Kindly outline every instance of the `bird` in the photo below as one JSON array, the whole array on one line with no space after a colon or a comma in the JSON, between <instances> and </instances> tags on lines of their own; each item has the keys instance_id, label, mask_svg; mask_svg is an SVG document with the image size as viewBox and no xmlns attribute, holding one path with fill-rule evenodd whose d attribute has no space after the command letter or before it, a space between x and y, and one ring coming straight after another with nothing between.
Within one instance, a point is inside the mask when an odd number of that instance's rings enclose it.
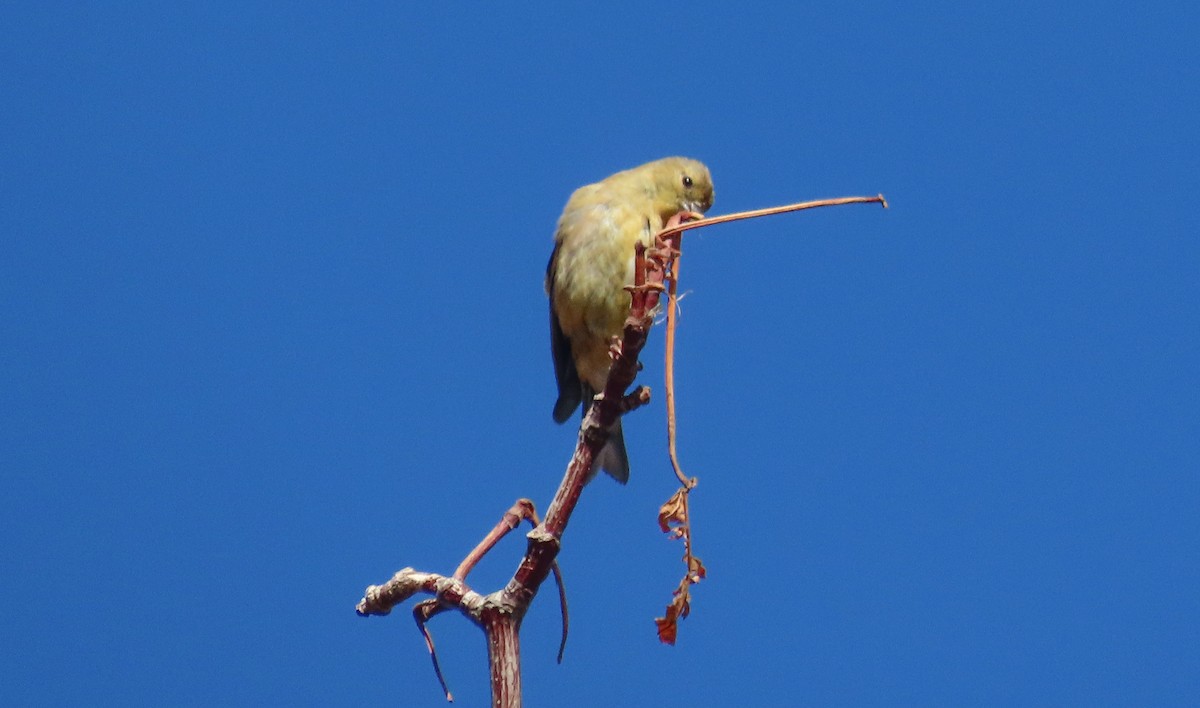
<instances>
[{"instance_id":1,"label":"bird","mask_svg":"<svg viewBox=\"0 0 1200 708\"><path fill-rule=\"evenodd\" d=\"M632 299L624 287L633 283L635 243L649 245L670 217L679 211L706 212L713 204L714 192L710 170L698 160L682 157L667 157L613 174L598 182L580 187L570 196L557 223L552 254L546 268L545 287L549 300L551 349L558 392L552 418L560 424L568 420L581 403L585 417L596 393L604 389L611 364L610 341L621 333ZM622 485L628 482L630 468L619 417L586 478L590 482L600 468Z\"/></svg>"}]
</instances>

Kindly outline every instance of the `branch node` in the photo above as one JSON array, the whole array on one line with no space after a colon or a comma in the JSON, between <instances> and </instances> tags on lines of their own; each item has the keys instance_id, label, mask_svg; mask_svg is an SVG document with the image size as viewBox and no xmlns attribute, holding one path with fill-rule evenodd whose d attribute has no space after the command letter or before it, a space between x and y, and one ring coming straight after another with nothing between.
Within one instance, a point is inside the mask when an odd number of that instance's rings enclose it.
<instances>
[{"instance_id":1,"label":"branch node","mask_svg":"<svg viewBox=\"0 0 1200 708\"><path fill-rule=\"evenodd\" d=\"M619 403L618 408L621 415L625 414L649 403L651 399L651 390L645 386L638 386L633 392L623 397Z\"/></svg>"}]
</instances>

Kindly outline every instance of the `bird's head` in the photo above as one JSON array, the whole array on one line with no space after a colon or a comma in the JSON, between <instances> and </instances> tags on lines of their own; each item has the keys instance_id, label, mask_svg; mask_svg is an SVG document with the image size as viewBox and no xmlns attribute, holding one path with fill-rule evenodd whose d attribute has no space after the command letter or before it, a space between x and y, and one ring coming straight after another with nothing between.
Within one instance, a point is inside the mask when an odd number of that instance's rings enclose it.
<instances>
[{"instance_id":1,"label":"bird's head","mask_svg":"<svg viewBox=\"0 0 1200 708\"><path fill-rule=\"evenodd\" d=\"M650 163L646 167L651 168L658 194L658 201L670 207L672 212L683 210L704 213L711 207L714 199L714 189L710 172L704 164L694 159L679 157L669 157Z\"/></svg>"}]
</instances>

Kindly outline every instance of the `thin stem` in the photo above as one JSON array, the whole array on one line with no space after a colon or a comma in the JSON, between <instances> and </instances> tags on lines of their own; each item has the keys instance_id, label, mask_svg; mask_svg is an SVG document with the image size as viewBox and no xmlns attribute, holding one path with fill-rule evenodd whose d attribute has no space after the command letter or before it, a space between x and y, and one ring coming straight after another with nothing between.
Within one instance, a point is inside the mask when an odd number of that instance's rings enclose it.
<instances>
[{"instance_id":1,"label":"thin stem","mask_svg":"<svg viewBox=\"0 0 1200 708\"><path fill-rule=\"evenodd\" d=\"M690 221L666 229L658 234L662 238L666 238L685 231L717 224L814 208L857 203L878 203L887 208L887 202L881 194L873 197L851 197L817 200L776 207L740 212Z\"/></svg>"}]
</instances>

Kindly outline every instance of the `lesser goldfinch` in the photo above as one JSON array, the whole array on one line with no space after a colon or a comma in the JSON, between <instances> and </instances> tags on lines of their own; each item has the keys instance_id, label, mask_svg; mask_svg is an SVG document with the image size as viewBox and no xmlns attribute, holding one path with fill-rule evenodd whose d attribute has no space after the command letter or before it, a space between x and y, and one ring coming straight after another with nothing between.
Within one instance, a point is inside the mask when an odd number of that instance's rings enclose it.
<instances>
[{"instance_id":1,"label":"lesser goldfinch","mask_svg":"<svg viewBox=\"0 0 1200 708\"><path fill-rule=\"evenodd\" d=\"M611 339L620 333L632 300L623 286L632 284L636 241L651 245L654 236L671 216L680 211L704 212L712 206L714 193L710 172L703 163L690 158L668 157L617 173L601 181L581 187L572 194L559 219L555 236L555 246L548 264L545 283L550 303L551 348L559 393L552 415L558 424L567 420L582 401L585 416L596 392L604 389L611 363L609 348ZM628 481L629 465L619 417L604 448L596 457L588 481L601 469L623 484Z\"/></svg>"}]
</instances>

